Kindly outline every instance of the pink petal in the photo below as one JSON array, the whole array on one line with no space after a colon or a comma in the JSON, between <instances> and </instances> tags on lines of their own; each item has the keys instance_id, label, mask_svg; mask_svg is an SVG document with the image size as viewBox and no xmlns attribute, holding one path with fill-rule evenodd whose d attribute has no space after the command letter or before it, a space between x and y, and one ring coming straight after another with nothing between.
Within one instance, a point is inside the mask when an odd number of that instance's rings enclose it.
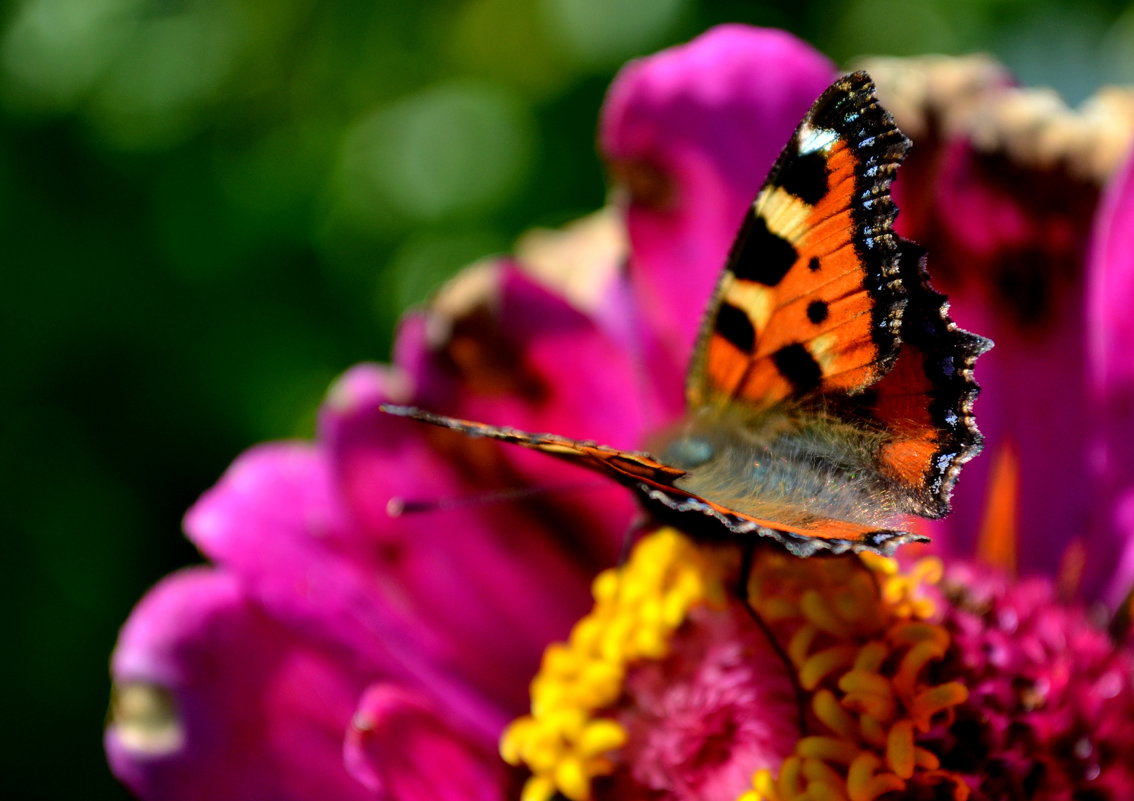
<instances>
[{"instance_id":1,"label":"pink petal","mask_svg":"<svg viewBox=\"0 0 1134 801\"><path fill-rule=\"evenodd\" d=\"M1108 187L1096 222L1088 283L1088 318L1090 322L1090 373L1095 433L1092 445L1092 466L1099 491L1092 517L1099 529L1099 540L1092 543L1093 578L1103 585L1106 599L1117 604L1134 586L1134 313L1134 187L1134 157Z\"/></svg>"},{"instance_id":2,"label":"pink petal","mask_svg":"<svg viewBox=\"0 0 1134 801\"><path fill-rule=\"evenodd\" d=\"M183 571L165 579L140 602L123 628L111 664L116 687L114 713L104 740L113 772L139 797L164 801L205 798L238 801L255 798L303 801L370 798L369 793L346 772L340 748L356 700L366 682L336 655L300 639L267 616L243 595L235 578L223 572L200 568Z\"/></svg>"},{"instance_id":3,"label":"pink petal","mask_svg":"<svg viewBox=\"0 0 1134 801\"><path fill-rule=\"evenodd\" d=\"M1092 385L1097 396L1106 397L1120 392L1129 397L1134 390L1134 360L1130 344L1134 341L1134 316L1130 315L1131 301L1134 297L1134 157L1109 185L1097 216L1090 264L1089 311L1092 321L1091 353Z\"/></svg>"},{"instance_id":4,"label":"pink petal","mask_svg":"<svg viewBox=\"0 0 1134 801\"><path fill-rule=\"evenodd\" d=\"M836 74L830 61L798 39L782 31L723 24L689 43L631 63L617 76L604 106L600 129L600 145L615 174L631 191L627 220L632 247L632 276L646 320L682 361L688 356L702 311L748 204L753 200L773 162L807 109Z\"/></svg>"},{"instance_id":5,"label":"pink petal","mask_svg":"<svg viewBox=\"0 0 1134 801\"><path fill-rule=\"evenodd\" d=\"M260 446L242 455L186 516L186 530L205 554L238 576L245 588L272 616L310 640L335 648L371 676L394 675L428 688L459 714L480 724L487 737L494 738L519 699L503 707L499 697L522 697L528 676L521 670L515 674L477 663L467 644L453 639L448 628L414 603L416 599L399 578L404 567L401 553L354 525L343 513L324 453L314 446L284 443ZM483 607L473 598L469 614L479 614ZM387 476L405 467L387 463ZM381 493L381 482L371 491ZM507 648L501 658L507 665Z\"/></svg>"},{"instance_id":6,"label":"pink petal","mask_svg":"<svg viewBox=\"0 0 1134 801\"><path fill-rule=\"evenodd\" d=\"M616 447L642 449L646 435L680 414L680 394L662 395L653 379L658 373L620 334L616 336L508 263L498 263L489 287L465 312L449 319L437 313L413 315L403 322L397 341L397 363L412 380L412 402L433 411L510 427L602 441ZM521 503L468 507L468 514L482 514L495 530L499 509L525 507L530 526L559 541L569 563L582 563L587 576L612 563L625 530L636 514L632 497L588 471L521 448L470 442L444 432L427 432L433 453L442 466L432 466L421 475L458 475L459 481L446 487L406 487L405 497L452 499L525 488L548 490ZM423 437L419 425L397 420L398 436ZM370 509L369 521L384 515L384 509ZM450 331L446 339L432 336L438 327Z\"/></svg>"},{"instance_id":7,"label":"pink petal","mask_svg":"<svg viewBox=\"0 0 1134 801\"><path fill-rule=\"evenodd\" d=\"M355 715L345 746L346 763L352 774L381 798L399 801L498 801L506 796L506 770L498 756L479 742L458 731L440 714L419 697L394 685L378 684L367 690Z\"/></svg>"},{"instance_id":8,"label":"pink petal","mask_svg":"<svg viewBox=\"0 0 1134 801\"><path fill-rule=\"evenodd\" d=\"M414 366L405 372L454 388L446 406L433 406L426 400L392 393L388 371L370 365L355 368L333 389L321 421L321 438L327 443L336 486L369 551L362 562L385 603L383 613L403 621L406 631L417 632L415 649L513 716L527 706L527 688L546 643L561 638L590 604L589 581L597 571L616 560L616 547L634 511L632 498L618 486L547 457L497 443L477 441L378 411L383 401L409 401L441 411L544 429L543 418L557 416L543 407L472 392L445 367L446 359L428 348L422 317L408 323L399 339L399 357ZM500 302L501 316L513 322L506 331L523 343L515 371L526 372L530 350L547 347L549 359L531 363L530 374L539 378L548 365L564 364L591 345L575 311L554 306L534 294L515 304L508 292ZM577 485L582 481L601 488L594 492L553 492L478 504L485 493L532 486L554 488ZM564 316L569 324L557 329L549 312L547 340L541 341L534 322L507 311L514 305L540 309L539 303ZM449 508L391 518L387 508L392 499L452 504ZM565 331L561 354L555 352L557 330ZM413 350L407 344L406 330L412 332ZM495 726L503 722L498 715L488 718Z\"/></svg>"},{"instance_id":9,"label":"pink petal","mask_svg":"<svg viewBox=\"0 0 1134 801\"><path fill-rule=\"evenodd\" d=\"M983 390L974 411L985 440L984 452L964 468L953 496L953 513L931 531L939 547L971 555L982 530L997 477L997 467L1012 459L1019 468L1015 491L1016 562L1021 575L1058 573L1067 544L1090 536L1093 485L1088 466L1089 398L1085 354L1088 323L1084 316L1084 264L1090 220L1095 201L1092 188L1055 171L1019 164L1003 153L986 153L960 138L921 155L920 172L913 183L907 173L900 181L900 200L917 208L919 214L898 217L897 228L929 248L928 268L936 286L950 297L950 314L961 327L992 339L997 346L978 361L974 373ZM1085 595L1094 596L1100 588L1084 586Z\"/></svg>"},{"instance_id":10,"label":"pink petal","mask_svg":"<svg viewBox=\"0 0 1134 801\"><path fill-rule=\"evenodd\" d=\"M475 289L446 305L463 305L456 313L436 309L405 319L396 344L396 364L409 376L415 402L439 411L460 410L464 415L516 427L555 432L566 436L598 439L616 447L639 447L644 433L668 422L681 413L681 393L661 397L653 375L645 370L626 332L614 333L509 262L496 262ZM626 307L624 317L635 311Z\"/></svg>"},{"instance_id":11,"label":"pink petal","mask_svg":"<svg viewBox=\"0 0 1134 801\"><path fill-rule=\"evenodd\" d=\"M951 310L963 327L993 339L996 346L978 361L974 373L982 389L974 408L978 425L986 440L983 452L964 467L952 498L953 512L931 531L936 546L960 554L972 554L986 517L996 478L996 469L1003 459L1014 459L1018 469L1016 504L1017 562L1020 574L1057 574L1066 545L1089 534L1093 486L1087 466L1087 436L1090 425L1084 356L1085 332L1081 286L1069 289L1060 305L1058 319L1050 329L1021 331L969 291L950 293Z\"/></svg>"},{"instance_id":12,"label":"pink petal","mask_svg":"<svg viewBox=\"0 0 1134 801\"><path fill-rule=\"evenodd\" d=\"M531 664L551 636L561 636L585 605L593 563L566 542L556 540L560 531L553 519L531 514L545 502L520 500L477 504L474 468L460 452L449 454L428 447L436 433L459 449L470 444L493 458L502 446L434 431L416 422L381 414L377 406L386 400L375 383L369 396L357 391L352 407L340 406L323 418L340 486L360 496L378 496L383 510L364 522L397 558L385 577L394 584L402 606L443 627L446 637L482 651L487 643L504 650L493 655L494 661L507 665L509 653ZM455 509L391 518L384 509L391 497L457 502ZM512 676L524 691L531 673L515 676L491 667L496 676ZM369 371L358 367L348 377L358 388ZM463 507L459 503L472 495L474 502ZM577 499L568 495L565 505Z\"/></svg>"}]
</instances>

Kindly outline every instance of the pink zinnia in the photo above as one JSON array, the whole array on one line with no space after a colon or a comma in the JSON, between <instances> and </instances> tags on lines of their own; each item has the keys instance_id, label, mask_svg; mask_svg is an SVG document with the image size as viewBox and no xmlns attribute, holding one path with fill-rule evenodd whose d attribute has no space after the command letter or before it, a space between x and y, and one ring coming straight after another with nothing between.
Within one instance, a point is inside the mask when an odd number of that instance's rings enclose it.
<instances>
[{"instance_id":1,"label":"pink zinnia","mask_svg":"<svg viewBox=\"0 0 1134 801\"><path fill-rule=\"evenodd\" d=\"M905 568L876 559L803 560L763 553L749 585L753 604L783 647L775 647L732 595L736 554L703 548L666 529L645 537L624 570L608 572L634 508L622 490L523 495L512 502L391 518L390 500L466 498L497 489L579 484L579 471L532 453L426 430L377 413L385 401L633 448L680 413L682 372L699 314L740 218L775 155L804 111L835 74L829 61L783 32L728 26L627 68L610 91L600 141L621 188L629 262L625 273L620 223L607 216L464 274L426 309L405 317L391 366L356 366L329 392L316 442L263 445L244 455L186 517L187 532L213 565L175 573L150 592L126 623L113 659L116 703L105 741L114 772L144 799L545 798L557 788L571 797L788 798L810 786L859 801L902 788L908 798L1018 798L1123 797L1132 793L1131 654L1069 598L1118 600L1134 583L1134 465L1126 451L1133 415L1129 317L1134 281L1134 167L1112 181L1113 162L1081 174L1021 160L1017 133L991 113L1019 96L994 69L967 82L940 79L958 65L943 61L888 87L884 64L874 70L883 96L916 144L899 198L907 235L924 241L961 325L998 339L997 361L981 364L985 395L977 409L992 457L957 488L958 515L934 530L948 554L972 555L980 531L988 563L1061 578L1061 591L950 561L940 584L932 560ZM1039 289L1025 296L1003 288L1029 245L1044 270L1024 277ZM563 710L552 740L540 740L548 710ZM637 587L658 603L625 605L624 587ZM1076 203L1049 209L1063 181ZM956 95L965 89L952 117L933 105ZM997 170L1030 177L1024 193Z\"/></svg>"}]
</instances>

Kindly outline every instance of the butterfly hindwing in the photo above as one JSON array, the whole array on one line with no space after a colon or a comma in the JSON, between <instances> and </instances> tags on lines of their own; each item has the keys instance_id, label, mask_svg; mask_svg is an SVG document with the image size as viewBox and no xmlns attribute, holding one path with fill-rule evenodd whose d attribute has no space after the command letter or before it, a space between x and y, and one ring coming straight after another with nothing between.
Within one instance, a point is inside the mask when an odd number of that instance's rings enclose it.
<instances>
[{"instance_id":1,"label":"butterfly hindwing","mask_svg":"<svg viewBox=\"0 0 1134 801\"><path fill-rule=\"evenodd\" d=\"M817 516L805 522L785 523L772 517L765 518L731 508L678 488L651 486L643 482L637 489L657 517L665 520L671 513L677 526L700 533L700 528L692 523L701 515L709 537L722 526L731 533L742 536L755 534L778 542L794 555L805 557L821 552L838 553L870 551L889 555L900 545L915 542L927 542L928 538L905 531L889 529L867 524Z\"/></svg>"},{"instance_id":2,"label":"butterfly hindwing","mask_svg":"<svg viewBox=\"0 0 1134 801\"><path fill-rule=\"evenodd\" d=\"M947 513L952 487L962 466L981 451L982 439L973 417L973 404L980 390L972 373L975 360L992 346L992 341L958 328L948 315L948 300L929 285L923 248L902 239L900 265L901 278L908 291L908 305L901 331L901 345L894 365L882 379L852 401L864 419L879 425L888 433L878 453L878 463L886 475L906 489L907 506L901 511L937 519Z\"/></svg>"},{"instance_id":3,"label":"butterfly hindwing","mask_svg":"<svg viewBox=\"0 0 1134 801\"><path fill-rule=\"evenodd\" d=\"M905 293L898 275L898 244L891 226L896 213L890 194L890 183L910 144L878 103L873 84L864 72L841 77L816 101L780 156L745 221L730 254L701 331L687 381L689 407L742 403L761 406L818 392L857 392L878 380L896 358Z\"/></svg>"}]
</instances>

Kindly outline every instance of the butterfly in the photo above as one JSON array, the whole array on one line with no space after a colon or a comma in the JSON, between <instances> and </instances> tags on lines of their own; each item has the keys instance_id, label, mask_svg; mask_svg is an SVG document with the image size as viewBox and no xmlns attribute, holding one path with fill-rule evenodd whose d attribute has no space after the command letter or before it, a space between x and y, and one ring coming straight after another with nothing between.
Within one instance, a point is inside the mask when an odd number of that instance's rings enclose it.
<instances>
[{"instance_id":1,"label":"butterfly","mask_svg":"<svg viewBox=\"0 0 1134 801\"><path fill-rule=\"evenodd\" d=\"M881 104L869 75L858 71L837 79L814 103L789 140L744 219L704 317L686 378L686 417L661 438L657 456L549 434L538 434L448 417L407 406L383 405L384 412L538 450L602 473L631 489L652 518L695 534L769 538L797 555L869 551L890 555L898 545L926 538L889 525L906 514L932 518L944 516L960 469L981 450L982 440L971 411L979 388L971 375L975 361L993 343L957 327L949 316L947 299L929 286L923 249L895 234L891 182L910 145Z\"/></svg>"}]
</instances>

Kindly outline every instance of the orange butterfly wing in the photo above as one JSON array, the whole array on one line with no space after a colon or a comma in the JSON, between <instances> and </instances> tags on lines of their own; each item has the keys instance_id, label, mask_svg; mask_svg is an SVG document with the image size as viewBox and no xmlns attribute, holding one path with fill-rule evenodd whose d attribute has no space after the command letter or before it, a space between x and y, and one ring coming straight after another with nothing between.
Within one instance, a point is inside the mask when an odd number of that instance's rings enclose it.
<instances>
[{"instance_id":1,"label":"orange butterfly wing","mask_svg":"<svg viewBox=\"0 0 1134 801\"><path fill-rule=\"evenodd\" d=\"M869 76L860 72L840 78L816 101L781 154L746 219L734 245L706 316L686 383L689 408L743 403L759 407L820 391L854 393L880 379L897 355L905 293L898 274L898 243L891 226L896 213L889 191L893 176L910 144L878 102Z\"/></svg>"}]
</instances>

